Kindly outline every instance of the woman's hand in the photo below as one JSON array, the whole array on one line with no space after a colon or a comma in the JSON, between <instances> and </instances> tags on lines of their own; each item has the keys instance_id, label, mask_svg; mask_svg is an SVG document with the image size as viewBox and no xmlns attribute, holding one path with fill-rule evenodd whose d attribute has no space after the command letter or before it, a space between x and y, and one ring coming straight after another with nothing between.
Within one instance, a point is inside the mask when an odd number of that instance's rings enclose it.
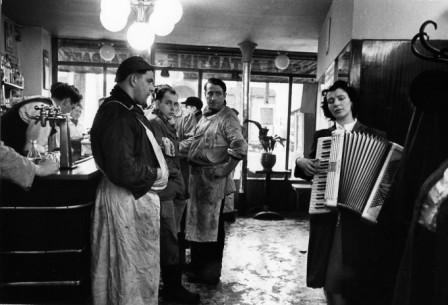
<instances>
[{"instance_id":1,"label":"woman's hand","mask_svg":"<svg viewBox=\"0 0 448 305\"><path fill-rule=\"evenodd\" d=\"M52 160L48 159L44 159L40 164L36 165L36 175L42 177L57 173L59 169L59 164L56 162Z\"/></svg>"},{"instance_id":2,"label":"woman's hand","mask_svg":"<svg viewBox=\"0 0 448 305\"><path fill-rule=\"evenodd\" d=\"M310 177L315 175L318 171L318 159L311 159L301 158L297 158L296 163L297 166L302 170L305 175L310 176Z\"/></svg>"}]
</instances>

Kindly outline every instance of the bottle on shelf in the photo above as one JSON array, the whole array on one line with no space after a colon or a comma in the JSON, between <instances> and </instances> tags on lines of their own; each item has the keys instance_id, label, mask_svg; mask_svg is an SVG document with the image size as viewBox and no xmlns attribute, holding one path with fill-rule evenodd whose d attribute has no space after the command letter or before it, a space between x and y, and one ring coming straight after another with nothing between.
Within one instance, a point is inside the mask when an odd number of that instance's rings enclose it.
<instances>
[{"instance_id":1,"label":"bottle on shelf","mask_svg":"<svg viewBox=\"0 0 448 305\"><path fill-rule=\"evenodd\" d=\"M83 134L83 138L81 141L81 156L91 156L92 154L90 138L90 135L88 134Z\"/></svg>"},{"instance_id":2,"label":"bottle on shelf","mask_svg":"<svg viewBox=\"0 0 448 305\"><path fill-rule=\"evenodd\" d=\"M6 67L5 64L5 60L4 55L0 55L0 70L1 68L0 77L2 84L5 79L5 71Z\"/></svg>"},{"instance_id":3,"label":"bottle on shelf","mask_svg":"<svg viewBox=\"0 0 448 305\"><path fill-rule=\"evenodd\" d=\"M24 83L23 81L23 77L21 73L18 71L17 70L16 84L19 86L23 87Z\"/></svg>"},{"instance_id":4,"label":"bottle on shelf","mask_svg":"<svg viewBox=\"0 0 448 305\"><path fill-rule=\"evenodd\" d=\"M30 140L31 146L29 152L28 150L27 158L32 161L36 164L38 164L42 162L42 157L38 150L37 149L37 140Z\"/></svg>"},{"instance_id":5,"label":"bottle on shelf","mask_svg":"<svg viewBox=\"0 0 448 305\"><path fill-rule=\"evenodd\" d=\"M4 59L4 76L5 82L11 83L11 63L8 56L6 55Z\"/></svg>"},{"instance_id":6,"label":"bottle on shelf","mask_svg":"<svg viewBox=\"0 0 448 305\"><path fill-rule=\"evenodd\" d=\"M5 91L4 86L1 86L0 95L0 107L1 111L5 111L6 109L6 104Z\"/></svg>"}]
</instances>

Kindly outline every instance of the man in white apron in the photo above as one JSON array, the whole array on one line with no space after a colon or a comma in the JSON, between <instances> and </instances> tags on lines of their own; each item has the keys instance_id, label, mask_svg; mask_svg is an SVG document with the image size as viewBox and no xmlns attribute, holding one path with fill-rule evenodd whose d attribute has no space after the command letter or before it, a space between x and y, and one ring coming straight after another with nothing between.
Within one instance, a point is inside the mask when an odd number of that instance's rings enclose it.
<instances>
[{"instance_id":1,"label":"man in white apron","mask_svg":"<svg viewBox=\"0 0 448 305\"><path fill-rule=\"evenodd\" d=\"M186 228L186 239L191 241L191 257L193 270L195 274L190 280L209 284L217 284L220 279L225 236L223 218L223 203L226 195L236 191L233 180L230 175L237 165L247 154L248 145L242 134L241 126L237 116L233 110L226 105L226 85L221 79L212 78L207 81L204 89L207 101L207 106L201 119L196 126L194 137L188 155L188 161L191 167L190 176L190 203L187 207Z\"/></svg>"},{"instance_id":2,"label":"man in white apron","mask_svg":"<svg viewBox=\"0 0 448 305\"><path fill-rule=\"evenodd\" d=\"M123 61L117 70L116 79L117 85L112 89L111 94L103 103L97 112L91 131L92 152L98 167L104 174L98 189L92 225L91 242L91 269L93 301L95 305L103 305L127 304L131 305L158 304L160 233L160 207L157 192L165 188L168 177L167 165L160 149L151 131L151 127L140 106L146 106L146 101L154 88L153 79L154 69L140 57L134 56Z\"/></svg>"}]
</instances>

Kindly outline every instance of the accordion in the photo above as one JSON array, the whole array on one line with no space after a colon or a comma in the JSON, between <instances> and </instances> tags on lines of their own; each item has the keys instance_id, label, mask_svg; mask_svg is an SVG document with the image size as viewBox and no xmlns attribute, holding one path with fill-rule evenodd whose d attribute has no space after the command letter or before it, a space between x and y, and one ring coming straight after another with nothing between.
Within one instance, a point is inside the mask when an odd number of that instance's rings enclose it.
<instances>
[{"instance_id":1,"label":"accordion","mask_svg":"<svg viewBox=\"0 0 448 305\"><path fill-rule=\"evenodd\" d=\"M318 172L314 175L310 203L309 214L331 213L335 208L347 209L361 215L361 217L371 222L376 223L387 194L385 190L380 191L381 184L390 184L397 173L403 149L400 145L390 142L386 139L365 134L335 131L331 137L323 137L318 139L316 155L318 162Z\"/></svg>"}]
</instances>

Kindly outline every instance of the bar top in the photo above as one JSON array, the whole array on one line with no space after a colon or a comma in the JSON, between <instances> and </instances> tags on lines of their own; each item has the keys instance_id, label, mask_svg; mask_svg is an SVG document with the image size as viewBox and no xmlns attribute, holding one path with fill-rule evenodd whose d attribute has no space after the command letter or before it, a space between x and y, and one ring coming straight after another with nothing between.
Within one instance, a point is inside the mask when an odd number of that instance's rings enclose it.
<instances>
[{"instance_id":1,"label":"bar top","mask_svg":"<svg viewBox=\"0 0 448 305\"><path fill-rule=\"evenodd\" d=\"M78 161L75 165L76 167L72 169L63 169L59 170L56 174L45 177L39 178L45 180L87 180L92 178L100 174L100 172L97 168L95 162L93 158L89 158L85 160L80 160L81 162Z\"/></svg>"}]
</instances>

